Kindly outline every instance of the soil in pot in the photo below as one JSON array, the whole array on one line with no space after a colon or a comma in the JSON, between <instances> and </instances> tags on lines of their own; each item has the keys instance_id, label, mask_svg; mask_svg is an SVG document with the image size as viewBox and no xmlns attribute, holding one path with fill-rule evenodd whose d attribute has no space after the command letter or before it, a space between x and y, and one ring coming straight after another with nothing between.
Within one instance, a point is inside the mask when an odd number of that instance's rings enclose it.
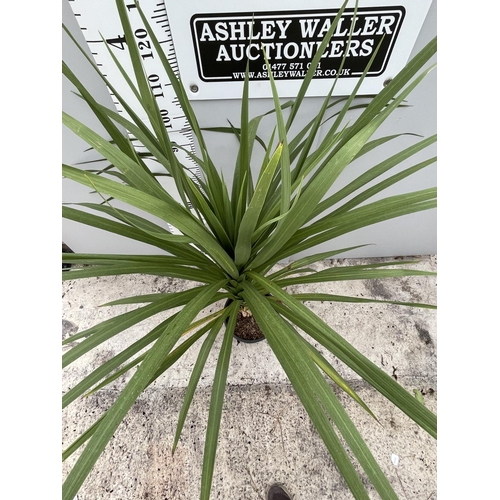
<instances>
[{"instance_id":1,"label":"soil in pot","mask_svg":"<svg viewBox=\"0 0 500 500\"><path fill-rule=\"evenodd\" d=\"M234 337L239 341L237 342L253 343L261 341L265 339L264 335L262 332L255 319L248 309L244 308L239 310L234 333ZM229 298L225 304L225 308L232 302ZM226 328L228 323L228 318L225 322Z\"/></svg>"},{"instance_id":2,"label":"soil in pot","mask_svg":"<svg viewBox=\"0 0 500 500\"><path fill-rule=\"evenodd\" d=\"M257 342L265 339L265 338L253 315L249 314L249 312L240 310L238 314L237 320L235 328L234 335L239 341L246 342Z\"/></svg>"}]
</instances>

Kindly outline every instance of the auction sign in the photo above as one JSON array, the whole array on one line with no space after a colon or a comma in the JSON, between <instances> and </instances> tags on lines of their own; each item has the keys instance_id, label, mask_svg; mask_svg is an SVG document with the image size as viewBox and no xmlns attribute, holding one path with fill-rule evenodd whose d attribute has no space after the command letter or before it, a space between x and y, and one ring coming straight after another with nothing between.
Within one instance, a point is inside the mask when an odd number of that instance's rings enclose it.
<instances>
[{"instance_id":1,"label":"auction sign","mask_svg":"<svg viewBox=\"0 0 500 500\"><path fill-rule=\"evenodd\" d=\"M319 47L332 25L342 3L338 0L330 1L286 2L286 6L273 0L232 1L222 0L193 0L182 2L166 0L166 5L181 76L193 99L215 99L240 98L247 62L249 66L250 97L270 97L269 70L277 84L280 97L290 97L295 95ZM396 3L385 0L358 1L357 10L348 4L338 22L315 71L309 95L326 95L334 80L338 78L335 94L340 95L350 93L376 52L360 92L367 94L375 93L406 64L432 0L404 0ZM269 62L269 69L265 61L264 51Z\"/></svg>"}]
</instances>

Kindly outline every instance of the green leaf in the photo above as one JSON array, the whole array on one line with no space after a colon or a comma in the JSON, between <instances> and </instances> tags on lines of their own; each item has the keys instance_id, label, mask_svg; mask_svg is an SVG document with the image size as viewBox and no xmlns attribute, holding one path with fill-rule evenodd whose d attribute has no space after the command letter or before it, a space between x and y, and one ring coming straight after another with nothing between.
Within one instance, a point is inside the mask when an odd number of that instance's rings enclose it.
<instances>
[{"instance_id":1,"label":"green leaf","mask_svg":"<svg viewBox=\"0 0 500 500\"><path fill-rule=\"evenodd\" d=\"M214 323L213 321L203 327L181 344L167 356L153 377L149 381L148 386L152 384L155 380L177 361L186 351L210 329ZM149 351L143 354L132 361L109 377L85 395L85 397L99 390L110 383L115 380L128 371L134 366L143 361ZM97 421L71 445L63 453L63 461L87 441L91 436L104 417L102 417ZM153 330L158 333L149 343L159 337L165 326L164 322ZM90 375L92 376L102 368L109 364L107 362L102 365ZM167 320L169 322L174 319L172 317ZM108 369L107 374L112 370Z\"/></svg>"},{"instance_id":2,"label":"green leaf","mask_svg":"<svg viewBox=\"0 0 500 500\"><path fill-rule=\"evenodd\" d=\"M181 107L198 141L202 156L203 161L200 165L207 177L207 190L212 200L221 200L224 196L224 192L223 184L209 156L208 151L198 121L182 83L172 68L164 51L149 23L148 19L142 10L139 4L135 4L153 44L157 55L167 73L170 82ZM224 221L223 212L218 209L219 204L214 206L220 219ZM122 4L124 0L119 0Z\"/></svg>"},{"instance_id":3,"label":"green leaf","mask_svg":"<svg viewBox=\"0 0 500 500\"><path fill-rule=\"evenodd\" d=\"M303 266L307 266L316 262L327 259L335 255L347 252L351 250L363 247L368 245L356 245L358 246L349 247L336 250L332 250L311 255L289 263L286 267L266 277L269 279L275 280L279 277L289 274L295 274L295 272Z\"/></svg>"},{"instance_id":4,"label":"green leaf","mask_svg":"<svg viewBox=\"0 0 500 500\"><path fill-rule=\"evenodd\" d=\"M222 281L206 287L194 299L187 304L174 320L166 331L164 331L137 370L130 381L110 409L91 438L63 484L63 500L73 500L79 489L107 444L137 398L144 389L165 358L194 318L206 304L217 290L225 283Z\"/></svg>"},{"instance_id":5,"label":"green leaf","mask_svg":"<svg viewBox=\"0 0 500 500\"><path fill-rule=\"evenodd\" d=\"M216 451L222 413L222 407L233 340L233 335L237 317L237 313L239 306L239 302L235 301L229 307L229 319L218 358L212 389L204 450L200 500L209 500L214 468Z\"/></svg>"},{"instance_id":6,"label":"green leaf","mask_svg":"<svg viewBox=\"0 0 500 500\"><path fill-rule=\"evenodd\" d=\"M116 122L126 128L129 133L133 136L134 140L138 141L146 148L148 152L146 157L152 158L158 163L165 167L166 170L174 177L172 172L175 167L176 166L171 164L172 158L168 153L168 149L162 147L154 135L144 124L138 117L135 117L135 121L131 121L116 111L108 109L103 106L101 111L104 113Z\"/></svg>"},{"instance_id":7,"label":"green leaf","mask_svg":"<svg viewBox=\"0 0 500 500\"><path fill-rule=\"evenodd\" d=\"M317 388L321 375L313 362L291 336L290 328L262 295L258 293L250 283L244 281L242 296L252 312L259 326L262 330L269 344L285 371L313 423L318 431L347 484L356 499L370 499L339 438L333 429L318 399Z\"/></svg>"},{"instance_id":8,"label":"green leaf","mask_svg":"<svg viewBox=\"0 0 500 500\"><path fill-rule=\"evenodd\" d=\"M376 417L373 413L357 394L350 386L316 348L313 347L310 343L306 341L298 334L296 337L298 343L300 343L309 356L322 371L337 385L347 394L353 399L377 421Z\"/></svg>"},{"instance_id":9,"label":"green leaf","mask_svg":"<svg viewBox=\"0 0 500 500\"><path fill-rule=\"evenodd\" d=\"M120 223L84 211L62 206L62 214L64 218L119 235L148 244L167 251L171 251L177 246L168 244L165 240L153 237L135 227L131 227L126 224Z\"/></svg>"},{"instance_id":10,"label":"green leaf","mask_svg":"<svg viewBox=\"0 0 500 500\"><path fill-rule=\"evenodd\" d=\"M166 293L156 293L150 294L137 295L115 300L104 304L100 305L100 307L112 306L116 305L135 304L153 302L162 301L165 297ZM229 298L229 294L225 293L218 293L215 295L219 301L220 300ZM176 292L169 295L173 295L177 293L184 293L182 292ZM197 289L201 287L196 287L189 290Z\"/></svg>"},{"instance_id":11,"label":"green leaf","mask_svg":"<svg viewBox=\"0 0 500 500\"><path fill-rule=\"evenodd\" d=\"M193 239L180 235L172 234L170 231L144 218L130 212L107 205L105 205L94 203L79 203L73 205L89 208L93 210L102 212L115 218L131 226L140 230L156 239L164 240L170 242L182 244L183 243L192 243Z\"/></svg>"},{"instance_id":12,"label":"green leaf","mask_svg":"<svg viewBox=\"0 0 500 500\"><path fill-rule=\"evenodd\" d=\"M284 291L278 286L255 273L249 272L249 277L283 303L274 302L273 307L294 324L303 330L315 340L325 347L404 412L416 423L432 436L437 438L437 420L435 415L420 404L390 376L384 372L369 360L314 314L311 310Z\"/></svg>"},{"instance_id":13,"label":"green leaf","mask_svg":"<svg viewBox=\"0 0 500 500\"><path fill-rule=\"evenodd\" d=\"M283 151L280 154L280 167L279 172L281 179L281 191L280 212L281 216L289 211L291 192L291 183L290 160L287 133L281 107L279 97L273 75L264 46L262 46L266 66L271 86L276 115L279 141Z\"/></svg>"},{"instance_id":14,"label":"green leaf","mask_svg":"<svg viewBox=\"0 0 500 500\"><path fill-rule=\"evenodd\" d=\"M436 273L427 271L406 269L364 269L344 267L337 267L302 276L288 278L276 281L277 285L283 288L293 285L300 284L340 281L357 280L378 279L398 277L409 276L432 276Z\"/></svg>"},{"instance_id":15,"label":"green leaf","mask_svg":"<svg viewBox=\"0 0 500 500\"><path fill-rule=\"evenodd\" d=\"M282 143L276 149L266 168L262 172L260 176L252 198L248 207L242 219L239 230L237 243L235 249L235 262L236 266L240 266L247 262L251 252L251 244L252 236L256 228L262 208L267 197L268 191L282 153Z\"/></svg>"},{"instance_id":16,"label":"green leaf","mask_svg":"<svg viewBox=\"0 0 500 500\"><path fill-rule=\"evenodd\" d=\"M172 454L174 454L176 448L183 429L184 423L197 386L204 367L210 351L223 323L231 311L228 308L217 320L213 322L211 329L200 350L189 381L184 398L183 405L179 414L179 418L173 445L172 448Z\"/></svg>"},{"instance_id":17,"label":"green leaf","mask_svg":"<svg viewBox=\"0 0 500 500\"><path fill-rule=\"evenodd\" d=\"M199 288L192 290L188 290L189 293L181 292L172 296L167 295L165 299L129 312L120 315L105 321L70 337L62 343L66 344L84 337L85 339L63 355L63 368L67 366L80 357L115 335L148 318L163 311L186 304L199 294L201 293ZM210 300L214 302L217 296L212 295ZM208 302L205 306L209 306Z\"/></svg>"},{"instance_id":18,"label":"green leaf","mask_svg":"<svg viewBox=\"0 0 500 500\"><path fill-rule=\"evenodd\" d=\"M161 334L172 320L173 316L162 322L147 334L132 344L120 353L98 367L62 396L62 407L64 408L70 404L82 395L110 373L140 351L156 340Z\"/></svg>"},{"instance_id":19,"label":"green leaf","mask_svg":"<svg viewBox=\"0 0 500 500\"><path fill-rule=\"evenodd\" d=\"M433 309L437 309L437 306L430 304L406 302L387 300L382 300L365 298L346 296L329 294L313 293L306 293L298 294L292 293L291 295L297 300L302 302L311 301L333 302L354 303L380 303L413 307Z\"/></svg>"},{"instance_id":20,"label":"green leaf","mask_svg":"<svg viewBox=\"0 0 500 500\"><path fill-rule=\"evenodd\" d=\"M63 74L77 89L80 93L83 99L85 100L110 136L112 140L116 143L121 150L129 155L133 160L137 159L137 155L131 143L108 117L104 110L104 106L100 105L65 63L62 62Z\"/></svg>"},{"instance_id":21,"label":"green leaf","mask_svg":"<svg viewBox=\"0 0 500 500\"><path fill-rule=\"evenodd\" d=\"M298 229L308 218L335 180L356 155L371 136L390 114L394 109L418 84L427 74L429 70L420 75L377 116L341 147L335 155L330 159L325 167L317 171L304 189L304 194L281 221L266 245L249 266L253 269L257 268L273 256L278 261L279 251Z\"/></svg>"},{"instance_id":22,"label":"green leaf","mask_svg":"<svg viewBox=\"0 0 500 500\"><path fill-rule=\"evenodd\" d=\"M125 186L113 181L105 179L90 173L83 172L67 165L63 165L63 175L82 184L90 186L94 185L101 191L160 218L171 224L204 248L224 270L234 277L238 277L238 272L232 260L218 242L194 216L169 196L160 200L144 192L129 186Z\"/></svg>"},{"instance_id":23,"label":"green leaf","mask_svg":"<svg viewBox=\"0 0 500 500\"><path fill-rule=\"evenodd\" d=\"M346 213L338 215L334 218L334 222L327 216L316 222L297 231L284 248L267 264L274 263L276 259L280 260L313 247L317 245L366 226L401 216L434 208L437 206L435 189L430 189L413 193L393 196L358 207Z\"/></svg>"},{"instance_id":24,"label":"green leaf","mask_svg":"<svg viewBox=\"0 0 500 500\"><path fill-rule=\"evenodd\" d=\"M344 66L349 50L354 29L355 23L353 22L350 27L346 48L343 54L338 71L330 91L325 100L318 116L305 142L304 146L297 164L297 176L301 175L306 176L310 168L303 170L308 155L321 124L324 115L328 107L328 103ZM323 155L322 149L325 153L329 146L325 149L325 144L329 144L330 138L335 135L347 111L351 109L351 105L367 73L377 54L380 44L375 49L361 76L358 80L351 94L347 99L342 109L337 115L337 117L317 151L318 154ZM358 2L356 1L353 14L353 20L357 15ZM340 18L337 13L337 17L335 25ZM325 38L329 39L333 32Z\"/></svg>"},{"instance_id":25,"label":"green leaf","mask_svg":"<svg viewBox=\"0 0 500 500\"><path fill-rule=\"evenodd\" d=\"M397 496L372 454L339 400L324 379L318 377L315 389L326 411L346 441L347 444L352 451L380 495L382 499L397 500ZM306 348L311 345L306 341L292 328L289 328L290 335L300 344ZM373 416L374 416L362 401L360 404Z\"/></svg>"},{"instance_id":26,"label":"green leaf","mask_svg":"<svg viewBox=\"0 0 500 500\"><path fill-rule=\"evenodd\" d=\"M336 193L320 203L310 217L312 219L368 183L381 175L411 156L434 142L437 136L433 136L418 143L393 156L367 171ZM363 197L358 195L356 202L351 201L343 206L340 213L348 210L385 188L388 184L379 183L379 187L378 191L370 190L365 191L365 193L370 193L369 196L363 195ZM413 170L409 169L405 170L406 174L398 174L402 177L393 176L391 179L396 182L409 175L434 162L435 158L428 160L428 165L424 162L418 164L417 170Z\"/></svg>"},{"instance_id":27,"label":"green leaf","mask_svg":"<svg viewBox=\"0 0 500 500\"><path fill-rule=\"evenodd\" d=\"M318 48L311 62L308 70L295 99L288 119L286 129L289 130L299 110L305 96L308 88L313 78L316 69L337 26L348 3L348 0L346 0L340 7L325 36ZM357 8L357 0L356 2L356 10Z\"/></svg>"},{"instance_id":28,"label":"green leaf","mask_svg":"<svg viewBox=\"0 0 500 500\"><path fill-rule=\"evenodd\" d=\"M238 208L242 214L245 208L247 200L246 195L250 171L250 152L251 148L249 132L249 78L248 74L249 68L249 60L247 60L241 105L241 115L240 120L241 126L238 137L240 143L235 171L233 176L232 197L232 207L234 212L238 213ZM235 221L236 225L236 230L239 226L240 220L238 217ZM242 197L238 196L241 190L246 194Z\"/></svg>"},{"instance_id":29,"label":"green leaf","mask_svg":"<svg viewBox=\"0 0 500 500\"><path fill-rule=\"evenodd\" d=\"M127 180L130 185L144 190L144 192L161 199L165 198L166 193L151 173L147 173L140 164L81 122L63 112L63 124L76 134L120 170Z\"/></svg>"},{"instance_id":30,"label":"green leaf","mask_svg":"<svg viewBox=\"0 0 500 500\"><path fill-rule=\"evenodd\" d=\"M63 462L76 451L92 436L103 420L107 413L104 413L100 418L74 441L68 448L63 451L62 456L62 460Z\"/></svg>"},{"instance_id":31,"label":"green leaf","mask_svg":"<svg viewBox=\"0 0 500 500\"><path fill-rule=\"evenodd\" d=\"M180 265L175 265L171 264L166 267L155 263L150 264L137 262L126 262L121 264L97 265L79 269L66 270L62 272L62 280L65 281L83 278L132 274L148 274L158 276L165 276L207 283L213 282L214 279L221 278L221 273L216 273L208 271L204 271L198 268ZM67 261L72 259L63 259Z\"/></svg>"},{"instance_id":32,"label":"green leaf","mask_svg":"<svg viewBox=\"0 0 500 500\"><path fill-rule=\"evenodd\" d=\"M383 88L381 92L376 95L365 110L352 126L349 131L339 144L337 149L340 149L369 122L378 115L405 85L412 80L415 76L429 61L436 52L437 48L437 37L434 37L415 57L411 59L403 69L391 81L388 85ZM414 84L417 81L413 80ZM429 71L428 69L425 74Z\"/></svg>"},{"instance_id":33,"label":"green leaf","mask_svg":"<svg viewBox=\"0 0 500 500\"><path fill-rule=\"evenodd\" d=\"M142 61L136 38L129 19L125 3L117 0L116 4L124 34L127 44L128 54L130 58L140 97L140 102L149 119L158 139L163 145L168 147L168 139L160 112L146 75Z\"/></svg>"},{"instance_id":34,"label":"green leaf","mask_svg":"<svg viewBox=\"0 0 500 500\"><path fill-rule=\"evenodd\" d=\"M211 228L213 233L216 235L222 246L226 249L232 248L232 244L227 231L223 224L219 220L216 214L203 195L190 178L185 180L187 192L188 192L192 201L193 205L200 213L203 218Z\"/></svg>"}]
</instances>

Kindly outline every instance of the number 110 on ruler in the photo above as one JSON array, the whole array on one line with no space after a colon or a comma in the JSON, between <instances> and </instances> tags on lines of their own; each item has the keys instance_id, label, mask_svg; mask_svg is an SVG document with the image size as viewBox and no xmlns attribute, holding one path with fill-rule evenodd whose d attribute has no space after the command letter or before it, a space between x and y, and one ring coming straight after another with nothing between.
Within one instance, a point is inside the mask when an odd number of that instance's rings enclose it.
<instances>
[{"instance_id":1,"label":"number 110 on ruler","mask_svg":"<svg viewBox=\"0 0 500 500\"><path fill-rule=\"evenodd\" d=\"M118 12L114 0L68 0L96 63L101 71L144 123L150 124L147 115L121 74L103 41L103 37L130 78L134 74ZM173 149L180 162L188 168L193 174L200 175L199 169L187 152L182 149L195 153L192 131L175 94L167 74L155 51L151 40L134 3L130 1L125 4L151 90L158 104L164 124L172 141L182 147ZM165 3L158 0L141 0L141 7L173 70L178 77L178 66L168 18ZM111 91L110 93L119 113L129 117ZM134 142L137 152L145 152L144 147ZM154 162L148 165L154 172L160 169Z\"/></svg>"}]
</instances>

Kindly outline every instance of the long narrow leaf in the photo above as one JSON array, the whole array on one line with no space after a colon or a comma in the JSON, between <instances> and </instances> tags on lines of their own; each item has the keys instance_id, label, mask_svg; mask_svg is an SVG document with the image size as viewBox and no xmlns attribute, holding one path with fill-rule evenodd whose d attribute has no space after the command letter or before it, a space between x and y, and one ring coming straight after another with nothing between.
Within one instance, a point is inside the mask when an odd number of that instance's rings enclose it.
<instances>
[{"instance_id":1,"label":"long narrow leaf","mask_svg":"<svg viewBox=\"0 0 500 500\"><path fill-rule=\"evenodd\" d=\"M290 160L287 133L276 86L271 68L269 62L266 51L264 49L264 57L266 66L270 81L276 114L278 134L279 139L282 146L282 151L280 157L280 167L279 171L281 182L281 191L280 212L281 216L289 211L291 192L291 183Z\"/></svg>"},{"instance_id":2,"label":"long narrow leaf","mask_svg":"<svg viewBox=\"0 0 500 500\"><path fill-rule=\"evenodd\" d=\"M397 496L386 477L361 436L337 397L328 385L324 379L318 377L315 389L322 404L332 420L337 427L361 465L383 500L398 500ZM294 338L296 342L307 348L312 347L293 328L289 328L290 334ZM366 409L366 405L361 405Z\"/></svg>"},{"instance_id":3,"label":"long narrow leaf","mask_svg":"<svg viewBox=\"0 0 500 500\"><path fill-rule=\"evenodd\" d=\"M142 10L140 5L136 4L137 9L148 32L154 47L163 66L166 71L173 89L181 107L194 133L198 140L203 160L202 166L207 177L207 188L212 199L223 199L223 191L222 182L209 156L207 148L197 119L184 88L181 80L173 70L163 49L150 25L147 17ZM223 220L223 212L218 212L218 216ZM124 0L119 0L123 4Z\"/></svg>"},{"instance_id":4,"label":"long narrow leaf","mask_svg":"<svg viewBox=\"0 0 500 500\"><path fill-rule=\"evenodd\" d=\"M397 496L363 439L335 394L323 379L317 378L318 383L315 389L318 395L321 399L322 404L332 420L337 427L361 465L383 500L398 500ZM297 332L290 328L291 335L293 335L297 342L305 346L310 346Z\"/></svg>"},{"instance_id":5,"label":"long narrow leaf","mask_svg":"<svg viewBox=\"0 0 500 500\"><path fill-rule=\"evenodd\" d=\"M238 239L235 249L235 265L240 266L246 262L250 255L251 251L251 244L252 236L256 228L263 205L267 196L270 185L282 153L282 145L280 144L276 149L266 168L262 172L249 205L242 219L238 235Z\"/></svg>"},{"instance_id":6,"label":"long narrow leaf","mask_svg":"<svg viewBox=\"0 0 500 500\"><path fill-rule=\"evenodd\" d=\"M98 134L81 122L63 112L63 124L67 127L118 168L127 179L130 185L142 189L151 195L161 199L165 198L166 193L151 173L147 173L140 164L104 139Z\"/></svg>"},{"instance_id":7,"label":"long narrow leaf","mask_svg":"<svg viewBox=\"0 0 500 500\"><path fill-rule=\"evenodd\" d=\"M211 328L214 322L212 322L202 328L185 341L169 354L163 362L157 371L149 381L148 386L150 385L162 374L170 367L198 340ZM104 415L97 421L63 452L63 462L67 458L86 442L93 434L104 417ZM128 371L134 366L143 361L149 351L138 357L106 379L84 396L88 396L104 387ZM156 340L164 329L159 325L159 331L154 340ZM169 321L174 319L171 317Z\"/></svg>"},{"instance_id":8,"label":"long narrow leaf","mask_svg":"<svg viewBox=\"0 0 500 500\"><path fill-rule=\"evenodd\" d=\"M158 325L146 335L126 348L120 353L98 367L63 395L62 402L63 409L70 404L90 389L97 383L136 354L158 338L172 320L174 315Z\"/></svg>"},{"instance_id":9,"label":"long narrow leaf","mask_svg":"<svg viewBox=\"0 0 500 500\"><path fill-rule=\"evenodd\" d=\"M333 367L319 351L308 342L303 339L300 335L296 335L297 340L303 347L309 356L320 369L337 385L375 419L377 420L374 414L359 396L342 377Z\"/></svg>"},{"instance_id":10,"label":"long narrow leaf","mask_svg":"<svg viewBox=\"0 0 500 500\"><path fill-rule=\"evenodd\" d=\"M406 195L392 197L360 207L337 217L335 225L330 224L330 229L326 229L322 231L317 231L318 227L313 228L309 226L303 230L299 230L292 239L277 256L280 260L289 256L306 250L326 241L330 241L335 238L361 228L380 222L405 215L431 209L436 208L437 202L435 198L435 194L430 191L423 194L423 200L416 202L410 202L410 196ZM326 220L324 222L326 227L327 222Z\"/></svg>"},{"instance_id":11,"label":"long narrow leaf","mask_svg":"<svg viewBox=\"0 0 500 500\"><path fill-rule=\"evenodd\" d=\"M103 420L106 414L105 412L97 421L93 424L83 433L67 448L63 451L62 456L62 460L63 462L83 445L92 436Z\"/></svg>"},{"instance_id":12,"label":"long narrow leaf","mask_svg":"<svg viewBox=\"0 0 500 500\"><path fill-rule=\"evenodd\" d=\"M180 412L172 449L172 454L174 454L176 448L185 422L186 417L202 372L211 349L216 338L225 320L230 312L229 309L224 313L215 321L201 348L191 374L184 398L182 407Z\"/></svg>"},{"instance_id":13,"label":"long narrow leaf","mask_svg":"<svg viewBox=\"0 0 500 500\"><path fill-rule=\"evenodd\" d=\"M437 137L434 135L425 139L418 143L409 147L385 160L358 177L353 181L343 188L320 203L311 215L311 219L317 216L332 206L362 187L413 155L435 142Z\"/></svg>"},{"instance_id":14,"label":"long narrow leaf","mask_svg":"<svg viewBox=\"0 0 500 500\"><path fill-rule=\"evenodd\" d=\"M222 408L233 339L233 335L237 317L237 311L240 303L236 301L231 304L228 324L224 336L216 368L212 390L207 427L204 451L202 472L200 500L209 500L214 468L216 451L222 413Z\"/></svg>"},{"instance_id":15,"label":"long narrow leaf","mask_svg":"<svg viewBox=\"0 0 500 500\"><path fill-rule=\"evenodd\" d=\"M431 309L435 309L438 307L431 304L408 302L400 301L384 300L364 298L330 294L314 293L292 293L291 295L297 300L302 302L311 301L331 302L354 303L377 303L388 304Z\"/></svg>"},{"instance_id":16,"label":"long narrow leaf","mask_svg":"<svg viewBox=\"0 0 500 500\"><path fill-rule=\"evenodd\" d=\"M314 283L340 281L378 279L390 278L408 276L432 276L436 273L427 271L404 269L358 269L352 269L341 267L309 274L304 276L288 278L276 281L277 285L283 288L292 285Z\"/></svg>"},{"instance_id":17,"label":"long narrow leaf","mask_svg":"<svg viewBox=\"0 0 500 500\"><path fill-rule=\"evenodd\" d=\"M115 431L139 395L147 386L149 381L159 367L162 361L173 347L189 324L210 299L215 292L225 283L221 281L206 287L192 301L188 303L171 324L168 330L164 331L114 404L108 411L105 417L93 435L66 479L63 486L63 500L73 500L82 484Z\"/></svg>"},{"instance_id":18,"label":"long narrow leaf","mask_svg":"<svg viewBox=\"0 0 500 500\"><path fill-rule=\"evenodd\" d=\"M170 223L199 244L233 277L238 277L238 272L232 260L226 252L217 241L197 219L189 212L170 197L165 197L161 200L129 186L125 186L110 180L102 178L93 174L83 172L67 165L63 165L63 172L64 176L85 185L91 186L95 185L101 191L157 216Z\"/></svg>"},{"instance_id":19,"label":"long narrow leaf","mask_svg":"<svg viewBox=\"0 0 500 500\"><path fill-rule=\"evenodd\" d=\"M66 339L63 344L73 341L80 338L86 338L63 355L63 368L67 366L83 355L117 334L134 325L160 312L189 303L187 302L197 295L192 293L172 298L168 297L163 301L145 306L141 308L118 316L105 321L80 333ZM202 293L197 289L198 294ZM210 305L206 303L204 306Z\"/></svg>"},{"instance_id":20,"label":"long narrow leaf","mask_svg":"<svg viewBox=\"0 0 500 500\"><path fill-rule=\"evenodd\" d=\"M243 283L244 292L241 294L252 311L270 346L280 362L305 408L333 458L352 493L356 499L370 499L340 440L334 431L317 398L316 389L321 375L313 362L290 335L289 327L266 300L248 283Z\"/></svg>"},{"instance_id":21,"label":"long narrow leaf","mask_svg":"<svg viewBox=\"0 0 500 500\"><path fill-rule=\"evenodd\" d=\"M145 243L175 254L178 254L181 247L175 244L169 244L166 240L153 237L134 227L121 223L80 210L63 206L62 209L62 214L64 218L106 231L115 234Z\"/></svg>"},{"instance_id":22,"label":"long narrow leaf","mask_svg":"<svg viewBox=\"0 0 500 500\"><path fill-rule=\"evenodd\" d=\"M143 231L154 238L180 244L193 242L193 240L182 235L172 234L169 230L154 223L149 220L127 211L106 205L94 203L79 203L72 205L84 207L107 214L133 227Z\"/></svg>"},{"instance_id":23,"label":"long narrow leaf","mask_svg":"<svg viewBox=\"0 0 500 500\"><path fill-rule=\"evenodd\" d=\"M349 1L345 0L339 9L324 38L318 48L311 62L305 77L302 82L293 105L287 122L286 129L289 130L298 112L312 80L317 67L338 24ZM356 2L356 8L357 6L357 0Z\"/></svg>"},{"instance_id":24,"label":"long narrow leaf","mask_svg":"<svg viewBox=\"0 0 500 500\"><path fill-rule=\"evenodd\" d=\"M273 307L286 317L293 323L310 335L361 376L381 393L391 401L433 437L437 437L437 425L436 416L399 385L394 379L384 372L359 352L319 318L308 308L273 283L251 271L248 275L267 291L283 303L274 302Z\"/></svg>"},{"instance_id":25,"label":"long narrow leaf","mask_svg":"<svg viewBox=\"0 0 500 500\"><path fill-rule=\"evenodd\" d=\"M356 246L344 248L336 250L332 250L311 255L297 260L289 263L286 267L271 274L266 276L269 279L275 280L280 277L293 273L299 272L297 270L303 267L334 256L343 253L345 253L351 250L363 247L368 245L356 245Z\"/></svg>"}]
</instances>

